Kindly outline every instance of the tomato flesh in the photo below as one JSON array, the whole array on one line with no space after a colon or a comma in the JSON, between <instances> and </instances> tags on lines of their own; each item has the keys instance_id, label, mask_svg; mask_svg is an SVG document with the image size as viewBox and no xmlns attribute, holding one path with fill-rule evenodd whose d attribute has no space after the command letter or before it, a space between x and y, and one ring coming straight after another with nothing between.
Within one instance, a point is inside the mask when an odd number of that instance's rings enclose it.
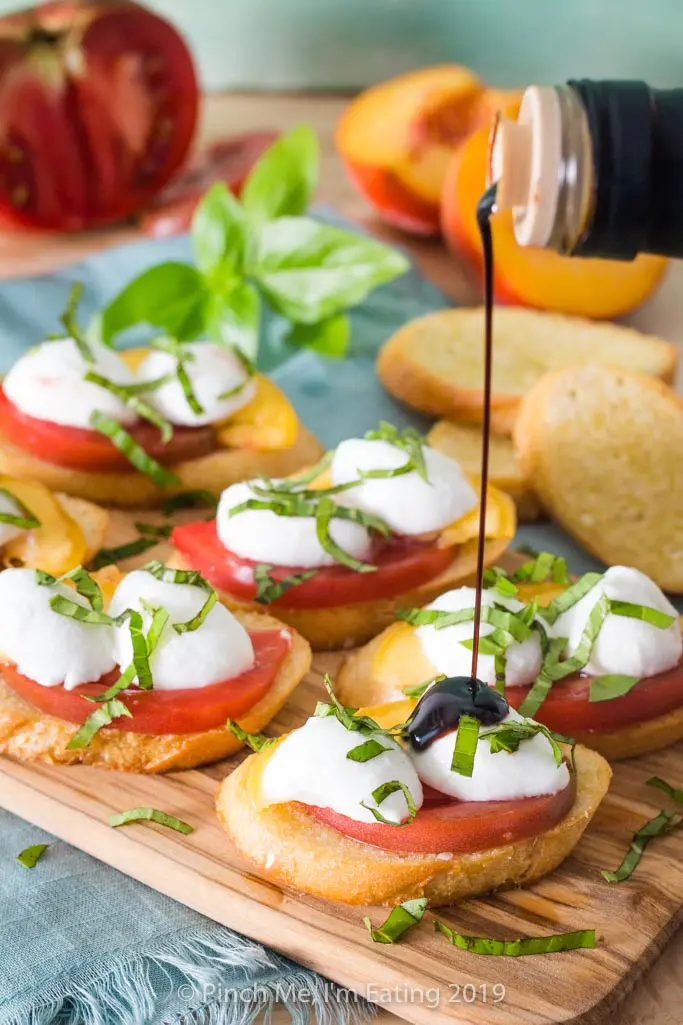
<instances>
[{"instance_id":1,"label":"tomato flesh","mask_svg":"<svg viewBox=\"0 0 683 1025\"><path fill-rule=\"evenodd\" d=\"M11 402L0 387L0 431L8 440L40 459L60 466L92 472L130 470L130 463L108 438L97 431L66 426L39 419L23 413ZM165 445L157 428L149 422L141 420L125 428L136 442L153 458L165 466L201 457L217 449L213 427L175 427L170 441Z\"/></svg>"},{"instance_id":2,"label":"tomato flesh","mask_svg":"<svg viewBox=\"0 0 683 1025\"><path fill-rule=\"evenodd\" d=\"M78 5L57 0L0 20L0 104L6 113L0 128L0 205L15 221L43 228L72 231L119 221L142 208L168 181L184 160L194 136L198 110L198 86L190 53L181 36L169 23L131 0L82 0Z\"/></svg>"},{"instance_id":3,"label":"tomato flesh","mask_svg":"<svg viewBox=\"0 0 683 1025\"><path fill-rule=\"evenodd\" d=\"M642 680L623 696L609 701L590 702L590 678L578 674L553 684L543 704L534 717L552 730L570 736L586 732L604 732L631 725L657 717L683 706L683 664L679 664L670 670ZM526 687L507 687L505 695L511 706L516 708L520 706L530 688Z\"/></svg>"},{"instance_id":4,"label":"tomato flesh","mask_svg":"<svg viewBox=\"0 0 683 1025\"><path fill-rule=\"evenodd\" d=\"M303 608L333 607L393 597L436 577L452 563L453 549L423 544L407 539L378 540L368 560L378 569L371 573L359 573L342 565L320 567L312 578L288 590L272 604L276 607ZM218 537L215 521L188 524L175 528L171 537L172 543L192 567L196 569L218 589L241 599L254 601L256 594L253 572L257 563L239 556L225 548ZM306 570L295 566L276 566L271 571L272 579L279 581Z\"/></svg>"},{"instance_id":5,"label":"tomato flesh","mask_svg":"<svg viewBox=\"0 0 683 1025\"><path fill-rule=\"evenodd\" d=\"M573 805L575 797L575 779L572 773L568 786L556 794L508 801L466 802L455 800L426 788L425 801L412 822L399 827L376 823L359 822L326 808L301 805L312 817L348 837L381 849L414 854L431 854L444 852L465 853L493 848L538 835L554 826L566 816Z\"/></svg>"},{"instance_id":6,"label":"tomato flesh","mask_svg":"<svg viewBox=\"0 0 683 1025\"><path fill-rule=\"evenodd\" d=\"M210 686L180 690L156 690L144 691L134 688L124 691L120 696L132 714L132 718L123 717L114 721L114 728L126 732L154 735L173 734L182 735L206 731L222 726L227 718L238 718L260 701L271 687L291 646L290 636L281 630L265 630L251 633L255 656L255 667L237 677ZM98 707L86 698L101 695L119 675L116 671L96 682L83 684L67 692L63 686L45 687L21 674L11 665L2 665L2 674L9 686L28 702L45 713L73 723L82 723Z\"/></svg>"}]
</instances>

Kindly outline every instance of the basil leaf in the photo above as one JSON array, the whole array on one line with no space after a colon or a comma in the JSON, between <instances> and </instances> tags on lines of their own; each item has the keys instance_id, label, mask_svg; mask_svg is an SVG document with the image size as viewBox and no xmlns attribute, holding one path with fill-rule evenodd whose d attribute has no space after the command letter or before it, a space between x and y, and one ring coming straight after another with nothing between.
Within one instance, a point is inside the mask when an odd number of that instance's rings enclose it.
<instances>
[{"instance_id":1,"label":"basil leaf","mask_svg":"<svg viewBox=\"0 0 683 1025\"><path fill-rule=\"evenodd\" d=\"M373 759L382 753L392 749L383 745L373 738L371 738L350 750L346 756L347 759L359 762L366 762Z\"/></svg>"},{"instance_id":2,"label":"basil leaf","mask_svg":"<svg viewBox=\"0 0 683 1025\"><path fill-rule=\"evenodd\" d=\"M451 771L470 778L473 774L475 756L478 744L480 725L479 720L468 715L461 715L458 725L451 764Z\"/></svg>"},{"instance_id":3,"label":"basil leaf","mask_svg":"<svg viewBox=\"0 0 683 1025\"><path fill-rule=\"evenodd\" d=\"M652 777L647 780L647 785L655 787L661 790L678 803L683 803L683 789L675 788L659 777Z\"/></svg>"},{"instance_id":4,"label":"basil leaf","mask_svg":"<svg viewBox=\"0 0 683 1025\"><path fill-rule=\"evenodd\" d=\"M119 451L124 455L134 468L148 477L160 488L170 487L179 483L177 476L165 468L146 453L119 423L96 410L91 414L90 421L91 427L106 436Z\"/></svg>"},{"instance_id":5,"label":"basil leaf","mask_svg":"<svg viewBox=\"0 0 683 1025\"><path fill-rule=\"evenodd\" d=\"M378 808L369 805L361 801L360 805L370 811L376 820L383 824L395 827L402 827L413 821L417 813L416 806L411 793L406 784L400 781L395 780L384 783L371 792L371 796L378 806L385 800L394 793L401 791L405 798L408 810L408 818L401 822L394 822L384 817Z\"/></svg>"},{"instance_id":6,"label":"basil leaf","mask_svg":"<svg viewBox=\"0 0 683 1025\"><path fill-rule=\"evenodd\" d=\"M250 360L255 360L258 352L261 315L261 302L258 291L250 282L243 281L235 284L228 292L215 292L208 299L206 316L207 330L213 341L242 353Z\"/></svg>"},{"instance_id":7,"label":"basil leaf","mask_svg":"<svg viewBox=\"0 0 683 1025\"><path fill-rule=\"evenodd\" d=\"M201 274L189 264L173 261L168 261L152 267L130 282L109 304L101 313L101 330L103 341L109 345L116 334L141 323L145 323L160 329L179 341L195 339L203 332L205 320L205 287Z\"/></svg>"},{"instance_id":8,"label":"basil leaf","mask_svg":"<svg viewBox=\"0 0 683 1025\"><path fill-rule=\"evenodd\" d=\"M500 956L523 956L547 953L563 952L578 949L592 949L596 947L595 930L589 929L557 934L545 937L536 937L507 941L464 935L452 929L439 919L435 921L435 930L442 934L455 946L462 950L481 955Z\"/></svg>"},{"instance_id":9,"label":"basil leaf","mask_svg":"<svg viewBox=\"0 0 683 1025\"><path fill-rule=\"evenodd\" d=\"M240 271L243 265L246 233L245 217L241 204L223 182L216 182L204 195L196 208L192 219L191 238L196 264L203 273L211 277L225 276Z\"/></svg>"},{"instance_id":10,"label":"basil leaf","mask_svg":"<svg viewBox=\"0 0 683 1025\"><path fill-rule=\"evenodd\" d=\"M647 822L634 834L629 848L619 868L615 871L602 871L602 875L609 883L621 883L630 877L640 861L645 850L651 841L657 837L666 835L679 827L683 822L683 817L672 812L662 810L654 817Z\"/></svg>"},{"instance_id":11,"label":"basil leaf","mask_svg":"<svg viewBox=\"0 0 683 1025\"><path fill-rule=\"evenodd\" d=\"M409 261L397 250L374 240L319 223L309 218L284 217L264 225L258 237L255 262L250 271L260 284L272 306L290 320L306 324L314 324L360 302L371 290L409 270Z\"/></svg>"},{"instance_id":12,"label":"basil leaf","mask_svg":"<svg viewBox=\"0 0 683 1025\"><path fill-rule=\"evenodd\" d=\"M145 821L152 821L165 826L186 835L194 832L194 827L179 819L160 810L149 807L140 807L109 816L109 825L115 828L136 822Z\"/></svg>"},{"instance_id":13,"label":"basil leaf","mask_svg":"<svg viewBox=\"0 0 683 1025\"><path fill-rule=\"evenodd\" d=\"M292 346L308 348L322 356L333 359L342 359L347 353L350 337L350 323L348 318L343 312L314 324L293 324L290 330L285 337L286 343Z\"/></svg>"},{"instance_id":14,"label":"basil leaf","mask_svg":"<svg viewBox=\"0 0 683 1025\"><path fill-rule=\"evenodd\" d=\"M257 224L275 218L302 214L306 211L319 178L319 144L315 133L309 125L303 124L283 135L262 155L249 174L241 192L241 203L251 220Z\"/></svg>"},{"instance_id":15,"label":"basil leaf","mask_svg":"<svg viewBox=\"0 0 683 1025\"><path fill-rule=\"evenodd\" d=\"M394 943L408 930L419 923L422 919L428 904L428 898L417 898L403 902L393 908L385 921L377 929L373 928L369 918L365 917L363 921L373 941L383 943Z\"/></svg>"},{"instance_id":16,"label":"basil leaf","mask_svg":"<svg viewBox=\"0 0 683 1025\"><path fill-rule=\"evenodd\" d=\"M114 697L101 704L85 721L67 745L67 750L80 749L87 747L100 729L111 724L117 718L124 716L132 718L132 714L124 703Z\"/></svg>"},{"instance_id":17,"label":"basil leaf","mask_svg":"<svg viewBox=\"0 0 683 1025\"><path fill-rule=\"evenodd\" d=\"M269 574L274 567L264 564L257 564L254 568L253 574L256 587L255 601L260 604L269 604L277 600L293 587L295 587L316 576L318 571L314 569L298 574L291 575L282 580L277 581Z\"/></svg>"},{"instance_id":18,"label":"basil leaf","mask_svg":"<svg viewBox=\"0 0 683 1025\"><path fill-rule=\"evenodd\" d=\"M30 869L34 868L37 863L50 845L48 844L36 844L30 846L23 850L16 856L16 860L26 868Z\"/></svg>"},{"instance_id":19,"label":"basil leaf","mask_svg":"<svg viewBox=\"0 0 683 1025\"><path fill-rule=\"evenodd\" d=\"M234 736L243 743L247 745L253 751L257 753L272 747L278 743L279 737L270 738L262 734L252 734L247 732L236 722L229 718L227 718L225 725Z\"/></svg>"},{"instance_id":20,"label":"basil leaf","mask_svg":"<svg viewBox=\"0 0 683 1025\"><path fill-rule=\"evenodd\" d=\"M628 693L634 686L640 682L640 678L621 674L607 674L602 676L592 677L590 680L589 701L594 702L609 701L623 696Z\"/></svg>"}]
</instances>

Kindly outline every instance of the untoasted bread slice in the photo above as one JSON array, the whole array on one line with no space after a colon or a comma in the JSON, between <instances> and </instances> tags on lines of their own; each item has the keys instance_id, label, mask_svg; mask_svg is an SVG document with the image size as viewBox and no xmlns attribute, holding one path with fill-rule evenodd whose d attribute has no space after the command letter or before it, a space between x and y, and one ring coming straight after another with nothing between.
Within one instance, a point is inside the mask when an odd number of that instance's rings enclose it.
<instances>
[{"instance_id":1,"label":"untoasted bread slice","mask_svg":"<svg viewBox=\"0 0 683 1025\"><path fill-rule=\"evenodd\" d=\"M313 435L300 425L297 439L291 447L279 450L260 451L246 448L220 449L201 458L177 464L169 468L178 476L180 483L173 488L162 490L143 474L133 471L92 473L64 467L39 459L14 444L0 433L0 473L37 480L53 490L107 505L125 508L139 508L159 506L171 495L188 490L208 490L217 495L230 484L260 475L276 477L285 476L314 463L323 455L324 449Z\"/></svg>"},{"instance_id":2,"label":"untoasted bread slice","mask_svg":"<svg viewBox=\"0 0 683 1025\"><path fill-rule=\"evenodd\" d=\"M39 761L54 764L86 764L114 770L144 773L156 773L188 769L225 758L237 751L243 745L225 726L199 733L179 735L148 735L107 728L100 730L87 748L67 750L67 744L78 728L73 723L45 714L24 700L4 682L0 675L0 754L7 754L23 761ZM261 700L237 721L248 732L259 733L282 707L310 667L311 652L306 640L293 632L291 649L283 662L272 686ZM250 631L279 629L282 623L263 613L237 612L236 617Z\"/></svg>"},{"instance_id":3,"label":"untoasted bread slice","mask_svg":"<svg viewBox=\"0 0 683 1025\"><path fill-rule=\"evenodd\" d=\"M417 897L428 897L432 906L451 904L501 888L527 884L554 870L575 847L608 789L612 772L604 758L580 746L576 750L576 795L574 805L566 817L551 829L532 838L470 854L411 855L382 850L347 837L311 817L300 804L290 803L257 809L244 784L250 770L251 756L223 781L217 794L217 811L223 825L240 852L257 866L267 878L310 894L352 904L390 904Z\"/></svg>"},{"instance_id":4,"label":"untoasted bread slice","mask_svg":"<svg viewBox=\"0 0 683 1025\"><path fill-rule=\"evenodd\" d=\"M589 362L619 366L649 374L671 383L676 369L677 349L670 343L625 327L556 314L512 308L497 308L494 317L494 342L492 428L495 433L510 435L520 400L544 373L572 365ZM377 364L378 373L387 390L402 401L427 414L470 423L481 423L483 410L484 312L481 308L442 310L417 319L405 325L382 347Z\"/></svg>"},{"instance_id":5,"label":"untoasted bread slice","mask_svg":"<svg viewBox=\"0 0 683 1025\"><path fill-rule=\"evenodd\" d=\"M515 431L515 448L523 473L534 480L534 486L550 515L591 552L606 563L633 566L649 574L663 589L683 594L683 400L657 379L616 369L590 365L550 374L533 388L522 403Z\"/></svg>"},{"instance_id":6,"label":"untoasted bread slice","mask_svg":"<svg viewBox=\"0 0 683 1025\"><path fill-rule=\"evenodd\" d=\"M527 523L537 521L543 514L539 503L530 485L523 476L515 456L511 439L495 435L490 438L489 455L489 479L492 484L512 497L517 507L518 521ZM457 423L447 420L440 420L432 428L426 438L429 445L457 461L465 472L476 475L480 472L482 444L482 431L479 426Z\"/></svg>"}]
</instances>

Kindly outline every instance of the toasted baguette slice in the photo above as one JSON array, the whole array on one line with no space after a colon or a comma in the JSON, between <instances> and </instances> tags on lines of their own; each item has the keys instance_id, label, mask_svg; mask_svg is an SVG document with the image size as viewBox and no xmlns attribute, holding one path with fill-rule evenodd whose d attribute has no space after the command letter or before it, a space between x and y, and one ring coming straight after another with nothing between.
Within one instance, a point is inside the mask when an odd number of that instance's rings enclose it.
<instances>
[{"instance_id":1,"label":"toasted baguette slice","mask_svg":"<svg viewBox=\"0 0 683 1025\"><path fill-rule=\"evenodd\" d=\"M177 487L162 490L144 475L135 471L93 473L64 467L39 459L15 445L0 433L0 473L38 480L53 490L108 505L125 508L139 508L159 506L171 495L188 490L208 490L217 495L231 483L261 475L276 477L285 476L317 461L325 451L313 435L301 425L296 441L289 449L259 451L251 449L220 449L202 458L177 464L169 468L181 479Z\"/></svg>"},{"instance_id":2,"label":"toasted baguette slice","mask_svg":"<svg viewBox=\"0 0 683 1025\"><path fill-rule=\"evenodd\" d=\"M674 345L629 328L556 314L512 308L497 308L494 319L494 341L492 429L496 433L510 436L520 400L544 373L570 365L591 362L619 366L646 373L671 383L676 369L677 350ZM483 411L483 375L484 329L483 308L438 311L406 324L382 347L377 364L378 374L388 391L409 405L427 414L470 423L481 423Z\"/></svg>"},{"instance_id":3,"label":"toasted baguette slice","mask_svg":"<svg viewBox=\"0 0 683 1025\"><path fill-rule=\"evenodd\" d=\"M542 516L541 507L530 485L523 476L515 457L511 439L501 436L491 436L489 450L489 475L491 483L511 496L516 504L519 522L534 522ZM463 424L441 419L432 428L427 436L428 444L458 462L465 472L475 475L480 472L482 444L482 432L480 426Z\"/></svg>"},{"instance_id":4,"label":"toasted baguette slice","mask_svg":"<svg viewBox=\"0 0 683 1025\"><path fill-rule=\"evenodd\" d=\"M279 605L271 606L271 611L306 638L315 651L348 648L364 643L394 621L396 610L401 607L426 604L445 590L467 583L473 583L476 570L476 541L468 541L458 548L450 566L440 574L421 586L392 598L324 608L291 608ZM487 566L496 562L507 548L510 539L492 539L486 541L485 560ZM243 601L224 591L219 591L220 600L231 610L258 610L258 604ZM167 561L168 567L182 569L193 568L179 552L175 551Z\"/></svg>"},{"instance_id":5,"label":"toasted baguette slice","mask_svg":"<svg viewBox=\"0 0 683 1025\"><path fill-rule=\"evenodd\" d=\"M55 496L68 516L77 523L82 532L86 547L84 563L89 562L99 550L103 547L109 521L109 512L100 506L86 500L65 494L57 493Z\"/></svg>"},{"instance_id":6,"label":"toasted baguette slice","mask_svg":"<svg viewBox=\"0 0 683 1025\"><path fill-rule=\"evenodd\" d=\"M352 904L391 904L416 897L428 897L432 906L448 905L504 887L528 884L554 870L575 847L608 789L612 772L604 758L580 746L576 750L576 798L570 813L554 827L532 838L483 851L453 855L402 854L379 849L347 837L312 818L299 804L289 803L258 809L251 799L245 783L253 755L222 782L217 795L217 812L224 827L239 851L259 868L267 878L313 895Z\"/></svg>"},{"instance_id":7,"label":"toasted baguette slice","mask_svg":"<svg viewBox=\"0 0 683 1025\"><path fill-rule=\"evenodd\" d=\"M608 564L625 564L644 571L666 590L683 594L683 400L656 379L611 368L585 365L548 375L533 388L522 404L515 432L515 448L523 473L534 480L534 486L549 514L593 554Z\"/></svg>"},{"instance_id":8,"label":"toasted baguette slice","mask_svg":"<svg viewBox=\"0 0 683 1025\"><path fill-rule=\"evenodd\" d=\"M0 754L7 754L23 761L40 761L52 764L86 764L114 770L143 773L157 773L188 769L225 758L237 751L242 745L226 727L193 734L146 735L107 728L100 730L87 748L67 751L66 746L79 727L71 723L43 713L22 699L0 678ZM307 641L293 632L291 650L285 659L272 686L264 697L238 720L246 732L259 733L277 713L310 668L311 652ZM279 621L263 613L239 612L235 616L251 631L276 629L282 627Z\"/></svg>"}]
</instances>

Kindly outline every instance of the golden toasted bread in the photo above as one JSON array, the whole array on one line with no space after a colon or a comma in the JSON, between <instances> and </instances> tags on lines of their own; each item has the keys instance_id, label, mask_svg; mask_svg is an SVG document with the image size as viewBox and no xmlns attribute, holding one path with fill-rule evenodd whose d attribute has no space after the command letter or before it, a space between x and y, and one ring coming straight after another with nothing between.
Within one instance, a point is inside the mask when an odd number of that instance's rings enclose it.
<instances>
[{"instance_id":1,"label":"golden toasted bread","mask_svg":"<svg viewBox=\"0 0 683 1025\"><path fill-rule=\"evenodd\" d=\"M322 456L324 449L313 435L300 425L296 441L290 448L268 451L260 451L248 448L220 449L199 459L183 462L170 467L181 482L174 487L162 490L143 474L133 471L92 473L63 467L37 458L11 442L0 432L0 473L38 480L53 490L115 507L138 508L159 506L168 496L187 490L207 490L217 495L231 483L261 475L276 477L285 476L315 462Z\"/></svg>"},{"instance_id":2,"label":"golden toasted bread","mask_svg":"<svg viewBox=\"0 0 683 1025\"><path fill-rule=\"evenodd\" d=\"M534 480L534 487L550 515L592 553L606 563L634 566L646 573L667 591L683 592L683 401L662 383L648 376L591 365L572 368L547 376L534 387L522 403L515 432L515 448L523 473Z\"/></svg>"},{"instance_id":3,"label":"golden toasted bread","mask_svg":"<svg viewBox=\"0 0 683 1025\"><path fill-rule=\"evenodd\" d=\"M536 521L543 515L540 505L529 483L523 476L514 454L511 439L495 435L490 438L489 451L489 479L492 484L512 497L517 508L518 521L526 523ZM428 444L458 462L465 472L475 475L481 470L482 430L478 425L469 425L441 419L432 428L427 436Z\"/></svg>"},{"instance_id":4,"label":"golden toasted bread","mask_svg":"<svg viewBox=\"0 0 683 1025\"><path fill-rule=\"evenodd\" d=\"M25 701L0 678L0 754L7 754L23 761L40 761L52 764L86 764L114 770L144 773L156 773L188 769L225 758L243 746L225 726L194 734L147 735L108 728L100 730L86 749L67 750L67 744L78 729L76 725L43 713ZM309 669L311 660L310 647L303 638L293 633L292 646L282 665L272 686L261 700L239 719L240 725L248 732L260 732L277 713ZM280 628L281 624L271 616L247 612L235 615L250 631Z\"/></svg>"},{"instance_id":5,"label":"golden toasted bread","mask_svg":"<svg viewBox=\"0 0 683 1025\"><path fill-rule=\"evenodd\" d=\"M257 866L267 878L310 894L352 904L391 904L416 897L428 897L433 906L451 904L504 887L528 884L555 869L575 847L607 790L612 773L605 759L581 746L576 749L576 798L568 815L554 827L532 838L483 851L450 855L402 854L373 847L347 837L311 817L300 804L288 803L259 809L252 800L245 784L254 754L221 783L217 797L217 811L224 828L240 852Z\"/></svg>"},{"instance_id":6,"label":"golden toasted bread","mask_svg":"<svg viewBox=\"0 0 683 1025\"><path fill-rule=\"evenodd\" d=\"M366 641L392 623L398 608L425 604L444 591L466 583L473 583L476 570L476 541L468 541L457 549L451 565L436 577L409 592L405 592L394 597L340 606L317 608L291 608L279 605L270 606L270 611L283 622L291 626L309 641L314 650L327 650L353 647ZM486 542L485 557L486 565L494 564L508 547L508 539L492 539ZM258 610L258 604L241 600L227 592L218 590L220 600L231 610ZM182 569L193 568L176 550L166 562L169 567Z\"/></svg>"},{"instance_id":7,"label":"golden toasted bread","mask_svg":"<svg viewBox=\"0 0 683 1025\"><path fill-rule=\"evenodd\" d=\"M672 382L677 362L677 348L672 344L625 327L556 314L512 308L497 308L494 320L494 340L492 428L496 434L511 435L520 400L544 373L572 365L589 362L627 367ZM427 414L470 423L481 423L483 412L483 381L484 329L483 308L438 311L410 322L397 331L382 348L377 365L378 375L389 392L409 405Z\"/></svg>"}]
</instances>

